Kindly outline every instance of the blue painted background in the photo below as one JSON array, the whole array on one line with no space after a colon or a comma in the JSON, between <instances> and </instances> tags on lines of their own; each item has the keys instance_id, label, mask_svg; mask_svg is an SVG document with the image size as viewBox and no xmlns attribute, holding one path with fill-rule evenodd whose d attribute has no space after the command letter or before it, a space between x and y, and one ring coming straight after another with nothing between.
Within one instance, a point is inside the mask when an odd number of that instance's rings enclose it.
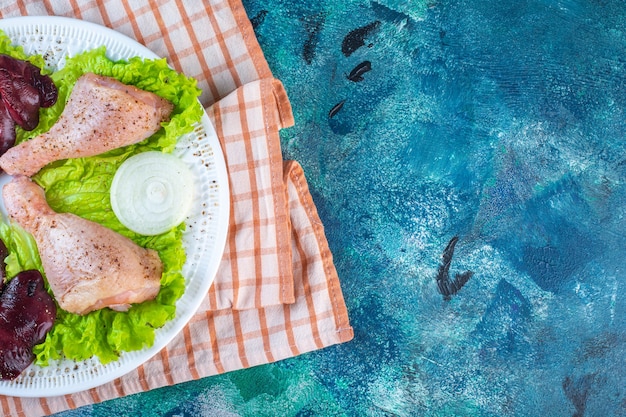
<instances>
[{"instance_id":1,"label":"blue painted background","mask_svg":"<svg viewBox=\"0 0 626 417\"><path fill-rule=\"evenodd\" d=\"M303 165L329 239L355 333L354 341L281 362L166 388L59 414L63 417L126 415L159 416L621 416L626 415L626 260L626 4L621 0L517 0L347 1L247 0L243 1L274 75L285 84L295 112L296 126L282 132L284 157L296 159ZM450 265L450 277L470 269L474 276L447 302L438 290L436 279L445 247L453 236L460 237Z\"/></svg>"}]
</instances>

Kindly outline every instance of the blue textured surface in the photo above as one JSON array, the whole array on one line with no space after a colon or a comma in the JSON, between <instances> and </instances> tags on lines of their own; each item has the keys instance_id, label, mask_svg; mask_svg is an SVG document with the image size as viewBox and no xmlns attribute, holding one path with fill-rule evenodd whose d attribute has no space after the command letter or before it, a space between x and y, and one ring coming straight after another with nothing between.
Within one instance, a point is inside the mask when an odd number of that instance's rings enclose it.
<instances>
[{"instance_id":1,"label":"blue textured surface","mask_svg":"<svg viewBox=\"0 0 626 417\"><path fill-rule=\"evenodd\" d=\"M626 235L626 4L621 0L560 0L338 1L244 0L273 73L285 84L294 109L297 126L281 132L285 158L297 159L304 167L334 255L356 337L351 342L278 363L174 386L60 414L64 417L124 415L163 416L338 416L626 416L626 278L624 239ZM447 302L438 290L437 277L445 247L453 236L459 237L449 268L450 277L469 269L474 276Z\"/></svg>"}]
</instances>

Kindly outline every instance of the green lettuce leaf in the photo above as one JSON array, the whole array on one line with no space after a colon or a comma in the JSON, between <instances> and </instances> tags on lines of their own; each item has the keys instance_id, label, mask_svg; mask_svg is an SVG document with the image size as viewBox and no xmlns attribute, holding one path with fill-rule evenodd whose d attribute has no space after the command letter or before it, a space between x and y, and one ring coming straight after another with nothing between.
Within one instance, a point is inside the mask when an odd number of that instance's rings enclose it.
<instances>
[{"instance_id":1,"label":"green lettuce leaf","mask_svg":"<svg viewBox=\"0 0 626 417\"><path fill-rule=\"evenodd\" d=\"M165 98L174 104L174 110L170 120L154 135L138 144L116 149L98 156L57 161L44 168L32 178L45 189L48 204L57 212L70 212L110 228L132 239L141 246L157 250L164 265L160 291L156 299L132 306L127 312L117 312L106 308L81 316L58 309L56 322L43 343L35 347L36 363L45 366L51 359L68 358L80 361L96 355L103 364L118 359L120 352L141 349L154 343L155 331L175 316L175 304L185 291L185 280L181 272L186 259L182 242L183 224L159 236L141 236L125 228L117 219L112 210L109 198L109 190L114 174L121 163L134 154L150 150L172 152L179 137L192 131L203 115L203 110L197 99L200 93L195 80L170 69L164 59L146 60L138 58L115 62L106 57L106 48L102 47L68 58L62 70L50 73L59 91L59 98L55 106L40 110L40 123L35 130L28 132L18 129L17 142L24 141L48 130L57 120L76 81L82 74L89 72L112 77ZM11 253L6 259L8 276L12 277L22 270L39 269L45 276L34 239L17 225L0 222L0 235ZM27 57L21 47L12 45L4 33L0 33L0 52L22 59L27 59L39 66L43 67L43 57Z\"/></svg>"}]
</instances>

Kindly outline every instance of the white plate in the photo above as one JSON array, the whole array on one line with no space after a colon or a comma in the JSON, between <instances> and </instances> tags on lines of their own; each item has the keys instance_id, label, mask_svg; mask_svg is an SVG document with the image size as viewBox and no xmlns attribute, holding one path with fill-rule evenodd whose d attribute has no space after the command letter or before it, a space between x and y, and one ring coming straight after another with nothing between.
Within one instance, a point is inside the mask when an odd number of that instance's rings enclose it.
<instances>
[{"instance_id":1,"label":"white plate","mask_svg":"<svg viewBox=\"0 0 626 417\"><path fill-rule=\"evenodd\" d=\"M198 308L212 283L222 256L227 234L229 210L229 195L227 171L218 138L206 113L193 133L180 139L174 152L189 164L195 178L195 195L192 211L186 221L188 226L183 238L187 257L183 271L186 281L186 291L178 302L175 318L156 331L154 346L142 350L123 353L119 360L103 366L96 358L80 362L63 360L46 367L31 365L14 381L0 381L0 394L25 397L45 397L62 395L85 390L106 383L131 371L155 355L176 335L182 330ZM146 47L119 33L101 26L83 21L59 17L37 17L0 19L0 28L17 44L23 45L26 54L42 54L50 68L62 68L66 57L105 45L110 59L117 60L139 56L152 59L158 57ZM7 174L2 174L1 182L6 182Z\"/></svg>"}]
</instances>

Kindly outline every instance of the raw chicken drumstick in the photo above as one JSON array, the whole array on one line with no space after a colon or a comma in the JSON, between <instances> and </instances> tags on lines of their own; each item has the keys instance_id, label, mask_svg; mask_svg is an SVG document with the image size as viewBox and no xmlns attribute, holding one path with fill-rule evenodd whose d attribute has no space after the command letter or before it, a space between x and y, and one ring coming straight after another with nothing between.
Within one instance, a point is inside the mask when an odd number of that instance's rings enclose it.
<instances>
[{"instance_id":1,"label":"raw chicken drumstick","mask_svg":"<svg viewBox=\"0 0 626 417\"><path fill-rule=\"evenodd\" d=\"M91 156L124 146L140 142L159 130L162 122L168 120L173 108L172 103L152 93L122 83L112 78L86 73L78 79L70 95L65 108L57 121L49 131L9 149L0 159L0 167L10 175L20 175L32 176L47 164L58 160Z\"/></svg>"},{"instance_id":2,"label":"raw chicken drumstick","mask_svg":"<svg viewBox=\"0 0 626 417\"><path fill-rule=\"evenodd\" d=\"M42 188L25 176L16 176L3 187L4 203L9 217L34 236L48 282L60 307L72 313L83 314L106 307L124 311L132 304L155 298L160 288L160 281L163 265L156 251L140 247L131 240L105 227L70 213L56 213L48 205Z\"/></svg>"}]
</instances>

